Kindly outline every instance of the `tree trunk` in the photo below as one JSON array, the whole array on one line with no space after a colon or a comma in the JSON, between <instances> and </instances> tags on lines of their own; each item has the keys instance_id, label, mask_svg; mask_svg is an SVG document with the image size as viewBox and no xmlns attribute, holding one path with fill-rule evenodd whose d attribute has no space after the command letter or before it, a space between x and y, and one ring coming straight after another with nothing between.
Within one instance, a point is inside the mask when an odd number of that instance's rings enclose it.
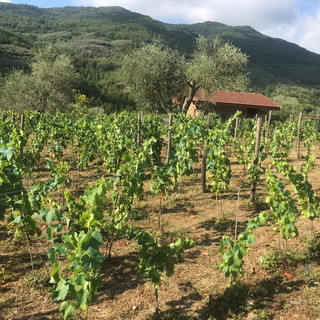
<instances>
[{"instance_id":1,"label":"tree trunk","mask_svg":"<svg viewBox=\"0 0 320 320\"><path fill-rule=\"evenodd\" d=\"M187 98L185 100L183 105L182 110L184 113L185 114L187 114L188 111L194 97L199 88L199 86L197 86L192 82L188 82L188 84L190 88Z\"/></svg>"}]
</instances>

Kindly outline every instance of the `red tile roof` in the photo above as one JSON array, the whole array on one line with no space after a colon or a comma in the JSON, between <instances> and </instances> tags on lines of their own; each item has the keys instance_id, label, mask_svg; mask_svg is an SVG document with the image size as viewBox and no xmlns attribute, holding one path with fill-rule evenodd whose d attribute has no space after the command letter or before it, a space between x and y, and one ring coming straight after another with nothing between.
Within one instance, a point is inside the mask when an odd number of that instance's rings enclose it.
<instances>
[{"instance_id":1,"label":"red tile roof","mask_svg":"<svg viewBox=\"0 0 320 320\"><path fill-rule=\"evenodd\" d=\"M193 100L198 101L214 102L218 105L220 104L227 105L227 104L247 107L251 107L273 109L280 110L280 106L262 94L252 93L232 92L222 91L215 91L212 93L204 93L206 92L197 93Z\"/></svg>"}]
</instances>

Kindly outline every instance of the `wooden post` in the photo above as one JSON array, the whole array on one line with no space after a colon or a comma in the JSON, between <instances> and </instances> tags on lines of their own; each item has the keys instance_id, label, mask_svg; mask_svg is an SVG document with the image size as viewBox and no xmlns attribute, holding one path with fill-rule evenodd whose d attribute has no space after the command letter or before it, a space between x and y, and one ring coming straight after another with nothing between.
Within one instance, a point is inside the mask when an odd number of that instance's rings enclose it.
<instances>
[{"instance_id":1,"label":"wooden post","mask_svg":"<svg viewBox=\"0 0 320 320\"><path fill-rule=\"evenodd\" d=\"M235 222L236 222L235 225L235 230L234 241L238 240L237 239L238 231L238 221L239 211L240 195L240 187L238 187L237 200L237 204Z\"/></svg>"},{"instance_id":2,"label":"wooden post","mask_svg":"<svg viewBox=\"0 0 320 320\"><path fill-rule=\"evenodd\" d=\"M12 121L14 125L15 123L15 119L16 121L15 116L15 114L13 110L11 113L12 117Z\"/></svg>"},{"instance_id":3,"label":"wooden post","mask_svg":"<svg viewBox=\"0 0 320 320\"><path fill-rule=\"evenodd\" d=\"M4 122L6 117L5 113L2 113L2 122Z\"/></svg>"},{"instance_id":4,"label":"wooden post","mask_svg":"<svg viewBox=\"0 0 320 320\"><path fill-rule=\"evenodd\" d=\"M171 135L172 118L172 113L169 114L168 123L168 141L167 154L166 163L169 163L170 159L171 147L172 146Z\"/></svg>"},{"instance_id":5,"label":"wooden post","mask_svg":"<svg viewBox=\"0 0 320 320\"><path fill-rule=\"evenodd\" d=\"M206 193L207 192L206 187L206 164L207 154L206 149L207 145L207 141L204 142L202 158L201 175L201 185L202 193ZM211 128L210 127L210 114L208 114L206 126L207 129Z\"/></svg>"},{"instance_id":6,"label":"wooden post","mask_svg":"<svg viewBox=\"0 0 320 320\"><path fill-rule=\"evenodd\" d=\"M25 118L24 114L21 114L20 121L20 130L23 131L24 129L25 122ZM21 144L20 147L20 155L22 158L23 154L23 144Z\"/></svg>"},{"instance_id":7,"label":"wooden post","mask_svg":"<svg viewBox=\"0 0 320 320\"><path fill-rule=\"evenodd\" d=\"M258 165L258 161L259 151L260 146L261 134L262 118L258 118L257 121L256 135L255 144L255 149L254 153L253 166L254 166ZM252 202L255 200L256 188L256 183L257 183L256 181L251 184L250 202Z\"/></svg>"},{"instance_id":8,"label":"wooden post","mask_svg":"<svg viewBox=\"0 0 320 320\"><path fill-rule=\"evenodd\" d=\"M270 109L269 114L266 126L265 139L266 141L269 137L270 124L271 122L272 112Z\"/></svg>"},{"instance_id":9,"label":"wooden post","mask_svg":"<svg viewBox=\"0 0 320 320\"><path fill-rule=\"evenodd\" d=\"M234 134L234 139L237 139L237 134L239 123L239 119L237 116L236 120Z\"/></svg>"},{"instance_id":10,"label":"wooden post","mask_svg":"<svg viewBox=\"0 0 320 320\"><path fill-rule=\"evenodd\" d=\"M24 130L25 118L24 114L21 114L20 121L20 130L23 131Z\"/></svg>"},{"instance_id":11,"label":"wooden post","mask_svg":"<svg viewBox=\"0 0 320 320\"><path fill-rule=\"evenodd\" d=\"M141 114L138 114L137 127L137 146L140 147L141 143L141 136L140 132L141 128L140 130L141 122Z\"/></svg>"},{"instance_id":12,"label":"wooden post","mask_svg":"<svg viewBox=\"0 0 320 320\"><path fill-rule=\"evenodd\" d=\"M300 144L301 128L301 123L303 111L301 111L299 115L298 121L297 136L297 159L300 159Z\"/></svg>"}]
</instances>

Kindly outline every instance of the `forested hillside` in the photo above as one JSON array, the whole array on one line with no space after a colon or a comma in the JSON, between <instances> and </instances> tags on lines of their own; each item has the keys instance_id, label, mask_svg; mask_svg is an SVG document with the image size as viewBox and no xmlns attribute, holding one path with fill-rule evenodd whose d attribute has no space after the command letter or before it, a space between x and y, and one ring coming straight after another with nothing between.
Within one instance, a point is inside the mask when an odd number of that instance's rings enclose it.
<instances>
[{"instance_id":1,"label":"forested hillside","mask_svg":"<svg viewBox=\"0 0 320 320\"><path fill-rule=\"evenodd\" d=\"M248 72L251 82L251 90L259 91L281 100L284 105L290 104L293 98L297 104L296 109L305 108L315 113L314 109L319 105L320 95L318 90L320 86L320 56L296 45L280 39L275 39L264 35L247 26L232 27L216 22L208 22L189 25L182 24L178 25L162 23L147 16L132 12L120 7L71 7L43 9L34 6L0 3L0 73L3 77L14 69L28 69L30 59L35 49L48 44L54 44L60 51L68 54L72 57L77 71L82 77L77 88L89 97L94 106L103 106L106 112L133 104L119 88L113 72L121 65L121 57L144 43L152 41L156 38L160 38L165 44L177 50L189 58L194 48L195 40L200 34L210 38L218 36L238 47L249 56ZM279 84L281 89L279 94Z\"/></svg>"}]
</instances>

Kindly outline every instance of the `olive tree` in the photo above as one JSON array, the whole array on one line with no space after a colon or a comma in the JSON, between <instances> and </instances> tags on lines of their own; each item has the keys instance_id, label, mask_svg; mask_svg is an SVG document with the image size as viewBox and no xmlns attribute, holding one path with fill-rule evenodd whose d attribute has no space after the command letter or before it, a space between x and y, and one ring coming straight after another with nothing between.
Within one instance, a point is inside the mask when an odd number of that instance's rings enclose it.
<instances>
[{"instance_id":1,"label":"olive tree","mask_svg":"<svg viewBox=\"0 0 320 320\"><path fill-rule=\"evenodd\" d=\"M176 52L164 46L158 42L146 45L124 58L120 74L122 82L124 83L132 98L140 105L144 107L148 107L161 106L166 112L170 111L170 105L174 97L179 96L181 101L180 107L182 111L186 113L194 97L198 90L210 91L219 90L243 90L247 84L247 78L245 73L248 57L230 43L224 43L218 38L211 40L204 37L199 37L196 41L196 48L191 60L187 61Z\"/></svg>"},{"instance_id":2,"label":"olive tree","mask_svg":"<svg viewBox=\"0 0 320 320\"><path fill-rule=\"evenodd\" d=\"M248 59L247 55L241 52L240 49L227 42L223 42L218 38L211 40L202 36L196 39L196 48L192 58L187 64L186 72L187 80L187 89L181 106L182 111L186 113L195 95L200 89L209 92L216 90L244 90L247 85L248 81L247 77L245 73Z\"/></svg>"},{"instance_id":3,"label":"olive tree","mask_svg":"<svg viewBox=\"0 0 320 320\"><path fill-rule=\"evenodd\" d=\"M77 76L71 61L69 57L63 54L59 54L50 46L37 52L30 66L30 72L15 71L6 78L0 91L0 108L15 110L20 112L26 109L51 112L57 109L63 110L68 107L73 100L73 89L75 88Z\"/></svg>"},{"instance_id":4,"label":"olive tree","mask_svg":"<svg viewBox=\"0 0 320 320\"><path fill-rule=\"evenodd\" d=\"M169 113L172 100L182 89L185 85L185 65L183 57L179 56L178 52L165 46L158 41L154 43L144 45L143 47L124 57L121 69L119 73L121 81L125 86L130 95L137 104L145 108L154 109L162 108L165 112Z\"/></svg>"}]
</instances>

